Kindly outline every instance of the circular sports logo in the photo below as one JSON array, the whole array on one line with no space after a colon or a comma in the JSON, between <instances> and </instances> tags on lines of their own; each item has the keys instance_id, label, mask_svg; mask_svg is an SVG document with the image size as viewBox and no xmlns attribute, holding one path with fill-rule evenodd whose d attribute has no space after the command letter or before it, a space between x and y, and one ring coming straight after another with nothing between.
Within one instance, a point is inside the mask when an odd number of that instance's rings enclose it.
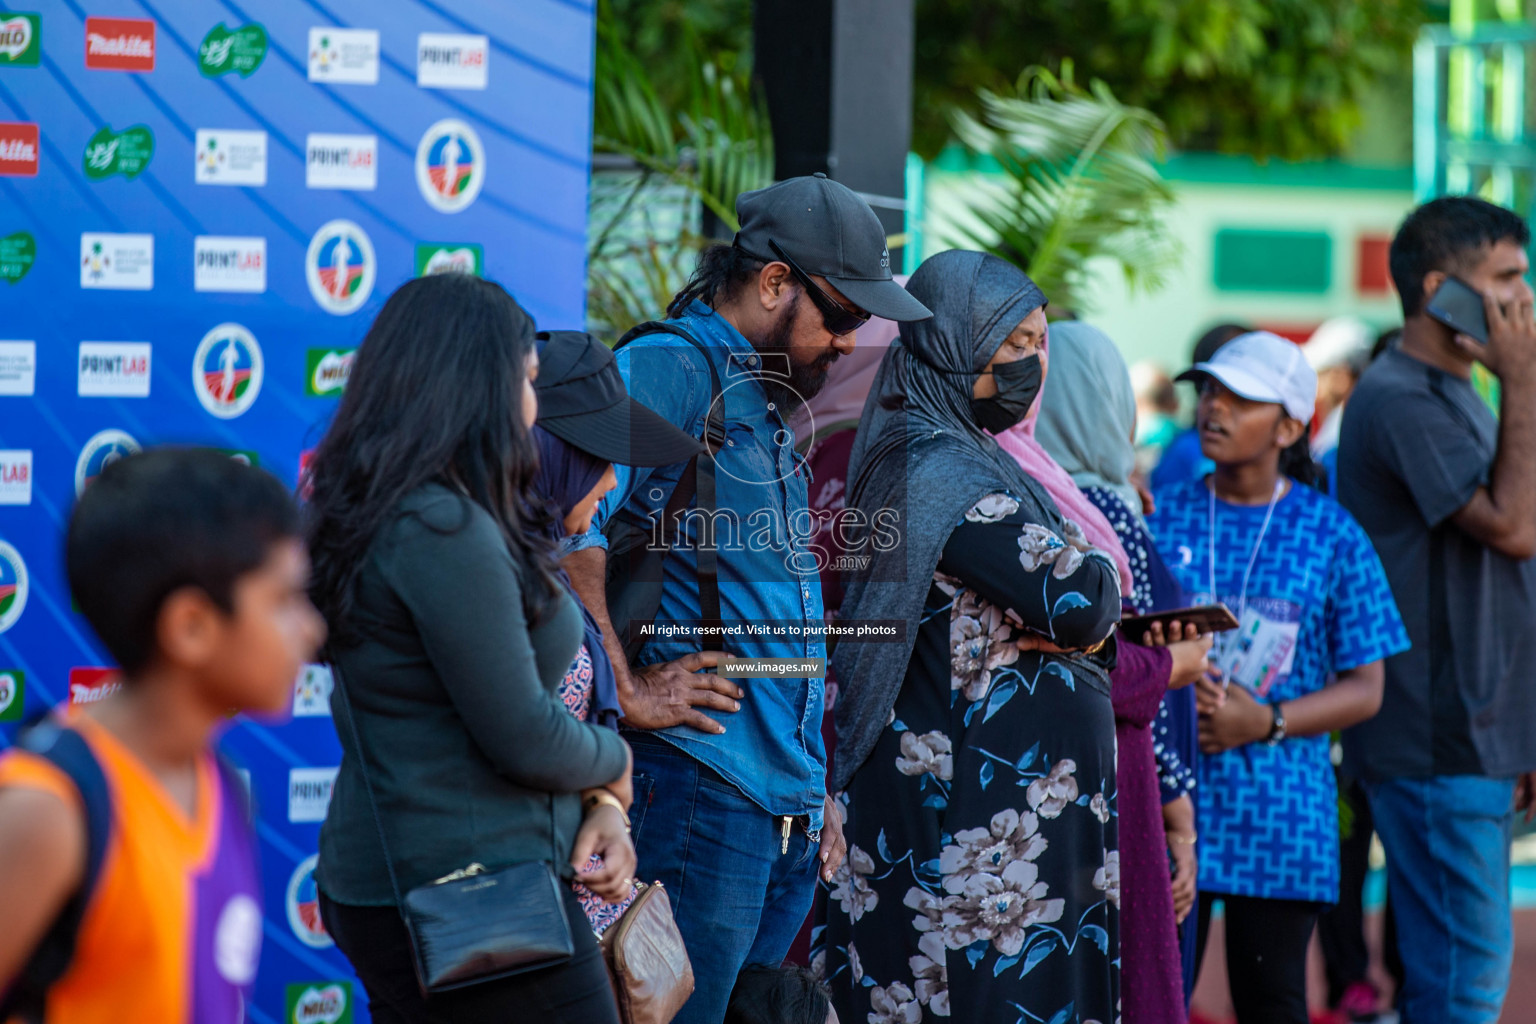
<instances>
[{"instance_id":1,"label":"circular sports logo","mask_svg":"<svg viewBox=\"0 0 1536 1024\"><path fill-rule=\"evenodd\" d=\"M195 353L192 370L194 389L200 402L209 413L221 419L235 418L246 412L259 395L264 375L263 354L252 333L239 323L225 323L213 328L204 336Z\"/></svg>"},{"instance_id":2,"label":"circular sports logo","mask_svg":"<svg viewBox=\"0 0 1536 1024\"><path fill-rule=\"evenodd\" d=\"M323 310L336 315L350 314L362 306L370 296L375 281L377 262L371 241L361 227L351 221L339 219L324 224L313 236L306 254L306 276L311 294Z\"/></svg>"},{"instance_id":3,"label":"circular sports logo","mask_svg":"<svg viewBox=\"0 0 1536 1024\"><path fill-rule=\"evenodd\" d=\"M75 472L75 490L78 498L95 478L111 463L141 450L141 446L132 436L121 430L109 429L97 433L88 440L77 460Z\"/></svg>"},{"instance_id":4,"label":"circular sports logo","mask_svg":"<svg viewBox=\"0 0 1536 1024\"><path fill-rule=\"evenodd\" d=\"M26 606L29 584L26 566L19 552L8 543L0 541L0 633L6 632L19 620Z\"/></svg>"},{"instance_id":5,"label":"circular sports logo","mask_svg":"<svg viewBox=\"0 0 1536 1024\"><path fill-rule=\"evenodd\" d=\"M286 911L291 930L302 942L313 948L327 948L335 944L327 932L320 915L318 889L313 876L318 860L318 854L312 854L298 864L290 878L286 894Z\"/></svg>"},{"instance_id":6,"label":"circular sports logo","mask_svg":"<svg viewBox=\"0 0 1536 1024\"><path fill-rule=\"evenodd\" d=\"M460 212L474 202L482 187L485 171L484 151L478 136L467 123L454 119L445 119L437 122L427 129L418 146L416 157L416 174L418 186L429 204L439 211L450 213Z\"/></svg>"}]
</instances>

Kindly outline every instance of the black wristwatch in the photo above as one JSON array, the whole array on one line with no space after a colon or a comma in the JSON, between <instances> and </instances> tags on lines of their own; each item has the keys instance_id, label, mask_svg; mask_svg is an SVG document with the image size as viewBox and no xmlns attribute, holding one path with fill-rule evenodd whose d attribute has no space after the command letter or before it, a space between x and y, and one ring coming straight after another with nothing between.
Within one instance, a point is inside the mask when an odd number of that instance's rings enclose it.
<instances>
[{"instance_id":1,"label":"black wristwatch","mask_svg":"<svg viewBox=\"0 0 1536 1024\"><path fill-rule=\"evenodd\" d=\"M1272 714L1272 727L1265 741L1271 746L1277 745L1286 737L1286 723L1280 702L1276 701L1270 705Z\"/></svg>"}]
</instances>

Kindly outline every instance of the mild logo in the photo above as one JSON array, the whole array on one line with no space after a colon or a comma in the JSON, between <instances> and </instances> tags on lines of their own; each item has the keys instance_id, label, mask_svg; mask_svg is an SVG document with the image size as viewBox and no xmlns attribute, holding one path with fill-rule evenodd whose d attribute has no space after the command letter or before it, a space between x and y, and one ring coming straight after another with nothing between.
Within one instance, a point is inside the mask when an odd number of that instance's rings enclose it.
<instances>
[{"instance_id":1,"label":"mild logo","mask_svg":"<svg viewBox=\"0 0 1536 1024\"><path fill-rule=\"evenodd\" d=\"M19 670L3 668L0 672L0 723L9 722L18 722L23 720L25 689L25 674Z\"/></svg>"},{"instance_id":2,"label":"mild logo","mask_svg":"<svg viewBox=\"0 0 1536 1024\"><path fill-rule=\"evenodd\" d=\"M419 189L429 204L441 212L452 213L460 212L474 202L482 188L485 172L485 156L479 137L467 123L454 119L445 119L437 122L427 129L419 143L416 158L416 176Z\"/></svg>"},{"instance_id":3,"label":"mild logo","mask_svg":"<svg viewBox=\"0 0 1536 1024\"><path fill-rule=\"evenodd\" d=\"M479 276L483 275L483 247L474 243L418 243L415 250L416 260L416 276L420 277L443 273L464 273Z\"/></svg>"},{"instance_id":4,"label":"mild logo","mask_svg":"<svg viewBox=\"0 0 1536 1024\"><path fill-rule=\"evenodd\" d=\"M0 67L30 66L35 67L40 64L40 16L34 13L0 12Z\"/></svg>"},{"instance_id":5,"label":"mild logo","mask_svg":"<svg viewBox=\"0 0 1536 1024\"><path fill-rule=\"evenodd\" d=\"M269 41L265 28L260 23L252 22L232 31L222 22L207 33L198 50L198 66L204 76L214 78L233 72L247 79L260 67L266 55Z\"/></svg>"},{"instance_id":6,"label":"mild logo","mask_svg":"<svg viewBox=\"0 0 1536 1024\"><path fill-rule=\"evenodd\" d=\"M306 278L312 295L322 309L335 315L346 315L354 312L364 304L371 294L377 267L374 249L368 236L356 223L346 220L333 220L322 226L313 237L306 253Z\"/></svg>"},{"instance_id":7,"label":"mild logo","mask_svg":"<svg viewBox=\"0 0 1536 1024\"><path fill-rule=\"evenodd\" d=\"M13 176L34 177L38 175L40 142L38 124L25 122L0 122L0 176Z\"/></svg>"},{"instance_id":8,"label":"mild logo","mask_svg":"<svg viewBox=\"0 0 1536 1024\"><path fill-rule=\"evenodd\" d=\"M220 419L232 419L244 414L255 401L260 392L264 375L264 364L262 352L253 334L241 324L225 323L210 330L201 341L194 356L192 372L195 393L206 411Z\"/></svg>"},{"instance_id":9,"label":"mild logo","mask_svg":"<svg viewBox=\"0 0 1536 1024\"><path fill-rule=\"evenodd\" d=\"M25 609L29 590L29 579L26 565L17 549L4 541L0 541L0 633L6 632L19 620Z\"/></svg>"},{"instance_id":10,"label":"mild logo","mask_svg":"<svg viewBox=\"0 0 1536 1024\"><path fill-rule=\"evenodd\" d=\"M286 999L285 1024L352 1024L354 1018L352 1010L352 987L349 981L318 981L308 983L290 984L286 986Z\"/></svg>"},{"instance_id":11,"label":"mild logo","mask_svg":"<svg viewBox=\"0 0 1536 1024\"><path fill-rule=\"evenodd\" d=\"M35 262L37 249L35 238L29 233L23 231L0 237L0 278L13 285L20 281L30 270Z\"/></svg>"},{"instance_id":12,"label":"mild logo","mask_svg":"<svg viewBox=\"0 0 1536 1024\"><path fill-rule=\"evenodd\" d=\"M310 349L307 354L307 376L305 390L306 395L313 397L328 397L338 395L343 391L354 361L356 350Z\"/></svg>"},{"instance_id":13,"label":"mild logo","mask_svg":"<svg viewBox=\"0 0 1536 1024\"><path fill-rule=\"evenodd\" d=\"M119 133L104 125L87 142L82 159L85 176L93 181L101 181L120 173L130 181L137 177L149 164L154 154L155 144L153 132L146 125L135 125Z\"/></svg>"}]
</instances>

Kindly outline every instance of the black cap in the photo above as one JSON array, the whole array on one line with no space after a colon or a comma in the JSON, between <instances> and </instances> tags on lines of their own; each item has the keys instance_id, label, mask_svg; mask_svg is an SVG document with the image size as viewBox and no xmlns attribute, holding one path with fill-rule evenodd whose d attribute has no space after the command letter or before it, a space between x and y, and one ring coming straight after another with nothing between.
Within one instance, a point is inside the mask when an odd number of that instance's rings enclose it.
<instances>
[{"instance_id":1,"label":"black cap","mask_svg":"<svg viewBox=\"0 0 1536 1024\"><path fill-rule=\"evenodd\" d=\"M736 210L740 227L734 243L748 254L770 263L776 259L769 241L777 243L804 272L825 277L849 300L872 315L897 322L930 319L934 314L892 279L884 228L870 207L851 190L820 173L784 180L764 189L743 193L737 197Z\"/></svg>"},{"instance_id":2,"label":"black cap","mask_svg":"<svg viewBox=\"0 0 1536 1024\"><path fill-rule=\"evenodd\" d=\"M702 443L629 396L611 350L589 334L574 331L539 332L540 367L535 386L539 402L537 425L568 443L602 460L629 466L660 467L683 461L704 450Z\"/></svg>"}]
</instances>

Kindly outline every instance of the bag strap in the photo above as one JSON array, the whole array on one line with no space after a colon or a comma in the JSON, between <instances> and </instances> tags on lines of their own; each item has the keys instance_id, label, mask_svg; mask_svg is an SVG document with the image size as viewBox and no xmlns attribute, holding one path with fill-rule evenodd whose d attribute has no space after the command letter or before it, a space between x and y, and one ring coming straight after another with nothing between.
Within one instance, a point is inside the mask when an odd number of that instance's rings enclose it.
<instances>
[{"instance_id":1,"label":"bag strap","mask_svg":"<svg viewBox=\"0 0 1536 1024\"><path fill-rule=\"evenodd\" d=\"M112 806L109 786L104 772L84 738L76 731L49 715L26 727L17 738L16 747L47 761L69 778L80 795L86 826L86 862L81 884L59 913L9 991L0 1000L0 1020L43 1021L48 990L68 971L75 954L78 936L86 910L99 881L112 831Z\"/></svg>"},{"instance_id":2,"label":"bag strap","mask_svg":"<svg viewBox=\"0 0 1536 1024\"><path fill-rule=\"evenodd\" d=\"M372 815L376 828L397 908L403 914L404 903L382 825L360 736L356 725L355 710L348 693L340 667L331 661L330 666L336 690L341 696L346 712L349 728L357 754L359 769L362 776Z\"/></svg>"},{"instance_id":3,"label":"bag strap","mask_svg":"<svg viewBox=\"0 0 1536 1024\"><path fill-rule=\"evenodd\" d=\"M717 499L715 453L726 443L726 426L721 382L710 355L696 337L672 321L649 321L632 327L614 346L615 352L641 336L664 333L682 337L702 355L711 380L711 403L707 414L703 438L705 450L690 459L663 511L664 534L668 552L681 538L683 516L691 499L697 498L697 506L704 515L704 526L696 550L701 624L719 627L722 622L718 578L718 548L714 530ZM703 650L723 651L723 635L714 631L702 642Z\"/></svg>"}]
</instances>

